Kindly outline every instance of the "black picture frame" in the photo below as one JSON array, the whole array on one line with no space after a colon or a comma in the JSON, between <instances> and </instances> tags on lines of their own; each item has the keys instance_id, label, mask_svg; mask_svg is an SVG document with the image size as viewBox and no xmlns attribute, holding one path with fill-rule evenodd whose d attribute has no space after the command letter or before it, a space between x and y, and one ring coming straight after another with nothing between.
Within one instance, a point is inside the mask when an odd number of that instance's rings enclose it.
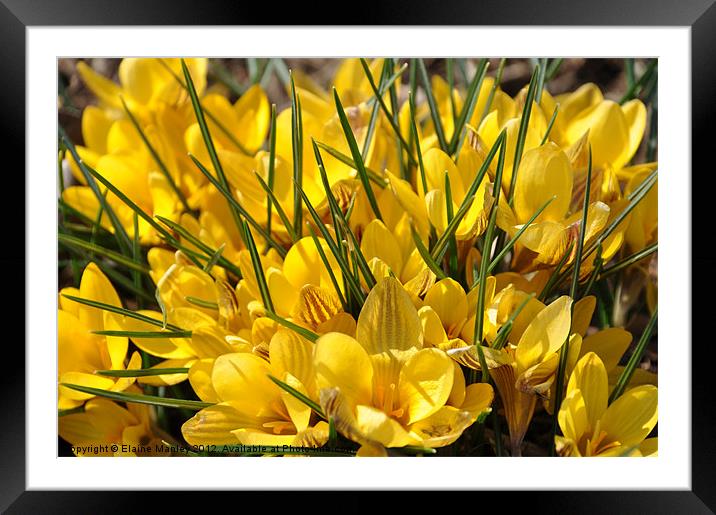
<instances>
[{"instance_id":1,"label":"black picture frame","mask_svg":"<svg viewBox=\"0 0 716 515\"><path fill-rule=\"evenodd\" d=\"M0 64L3 69L0 120L5 148L22 149L25 136L25 107L32 99L26 98L26 28L31 26L94 25L213 25L282 24L303 21L310 24L465 25L682 26L691 28L692 169L698 172L698 187L692 187L692 277L699 279L690 299L692 309L692 330L705 324L695 322L709 319L715 282L713 272L716 258L703 243L697 254L696 243L708 241L713 222L711 197L714 171L711 157L716 119L716 59L711 51L716 47L716 0L632 0L610 1L561 0L540 3L528 0L491 0L480 2L444 0L438 4L424 0L414 0L402 7L398 2L361 3L351 17L328 16L338 12L329 3L311 2L312 12L318 16L309 18L300 4L294 13L282 6L271 10L262 2L170 0L74 0L0 0ZM688 491L650 491L481 493L478 508L491 497L529 502L531 512L570 513L716 513L716 440L712 436L715 420L711 363L712 342L709 334L699 338L697 332L690 333L685 329L683 341L662 343L692 350L692 489ZM24 326L18 325L19 315L14 315L16 327L23 327L18 336L4 338L3 350L6 361L0 373L3 419L0 428L0 509L12 513L95 513L137 511L151 504L150 493L26 491L26 448L33 443L25 440L25 385L30 379L25 374ZM20 248L9 258L0 252L0 270L24 270L27 278L24 250L25 224L16 219L2 230ZM164 492L161 507L168 511L177 507L188 509L193 503L205 504L211 494L211 506L221 506L214 493ZM25 169L24 152L11 152L19 158L13 170L6 169L4 187L22 205L30 190L26 189L26 176L16 171ZM346 494L321 494L323 507L337 501L341 507L364 510L373 508L364 494ZM18 272L2 274L6 291L13 291L12 304L26 306L19 301L25 282ZM282 495L271 494L272 501L302 504L299 492ZM3 316L7 323L13 315L8 309ZM694 178L690 170L683 170L684 176ZM422 494L411 499L422 503ZM661 136L668 140L668 130Z\"/></svg>"}]
</instances>

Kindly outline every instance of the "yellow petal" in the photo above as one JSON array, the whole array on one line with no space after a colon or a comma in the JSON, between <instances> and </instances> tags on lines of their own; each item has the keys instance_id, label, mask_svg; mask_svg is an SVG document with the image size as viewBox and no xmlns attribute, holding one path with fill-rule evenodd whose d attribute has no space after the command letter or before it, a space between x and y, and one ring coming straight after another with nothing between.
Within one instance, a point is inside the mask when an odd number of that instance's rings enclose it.
<instances>
[{"instance_id":1,"label":"yellow petal","mask_svg":"<svg viewBox=\"0 0 716 515\"><path fill-rule=\"evenodd\" d=\"M580 390L584 402L587 420L587 427L590 432L595 429L597 422L602 416L607 408L608 396L608 386L607 373L602 362L596 354L590 352L578 361L576 366L569 379L567 390L568 394L575 390Z\"/></svg>"},{"instance_id":2,"label":"yellow petal","mask_svg":"<svg viewBox=\"0 0 716 515\"><path fill-rule=\"evenodd\" d=\"M242 408L248 413L254 412L258 414L269 407L267 406L280 395L280 390L268 377L271 371L267 362L257 356L247 353L232 353L218 357L215 362L212 373L212 383L217 394L222 401L234 401L241 404Z\"/></svg>"},{"instance_id":3,"label":"yellow petal","mask_svg":"<svg viewBox=\"0 0 716 515\"><path fill-rule=\"evenodd\" d=\"M58 310L58 373L61 375L66 372L74 371L87 372L91 373L103 367L103 362L100 348L102 344L101 337L91 334L87 328L82 324L76 316L64 310Z\"/></svg>"},{"instance_id":4,"label":"yellow petal","mask_svg":"<svg viewBox=\"0 0 716 515\"><path fill-rule=\"evenodd\" d=\"M574 304L571 333L577 333L584 337L589 327L596 304L596 297L591 295L582 298Z\"/></svg>"},{"instance_id":5,"label":"yellow petal","mask_svg":"<svg viewBox=\"0 0 716 515\"><path fill-rule=\"evenodd\" d=\"M89 263L86 267L82 275L80 286L80 297L86 299L92 300L118 307L123 307L118 296L111 283L95 263ZM104 327L104 319L102 310L84 305L78 308L80 322L91 330L102 330Z\"/></svg>"},{"instance_id":6,"label":"yellow petal","mask_svg":"<svg viewBox=\"0 0 716 515\"><path fill-rule=\"evenodd\" d=\"M400 247L394 236L385 226L382 221L376 219L368 224L362 236L360 248L367 260L377 257L386 263L392 270L394 274L399 275L402 269L403 263Z\"/></svg>"},{"instance_id":7,"label":"yellow petal","mask_svg":"<svg viewBox=\"0 0 716 515\"><path fill-rule=\"evenodd\" d=\"M601 429L607 433L609 440L619 442L624 446L632 446L640 444L656 425L658 418L658 389L650 384L633 388L625 392L609 406L600 421Z\"/></svg>"},{"instance_id":8,"label":"yellow petal","mask_svg":"<svg viewBox=\"0 0 716 515\"><path fill-rule=\"evenodd\" d=\"M407 423L412 423L431 415L446 403L452 389L454 371L452 362L445 353L437 349L422 349L409 358L400 371L399 390L401 404L406 405Z\"/></svg>"},{"instance_id":9,"label":"yellow petal","mask_svg":"<svg viewBox=\"0 0 716 515\"><path fill-rule=\"evenodd\" d=\"M619 163L615 163L615 168L619 168L629 162L636 152L642 140L646 126L647 114L646 108L641 100L636 99L627 102L622 106L622 110L625 116L629 132L629 143L624 152Z\"/></svg>"},{"instance_id":10,"label":"yellow petal","mask_svg":"<svg viewBox=\"0 0 716 515\"><path fill-rule=\"evenodd\" d=\"M269 352L272 374L276 377L281 378L286 374L291 374L307 388L310 394L315 393L311 387L315 381L313 358L314 344L296 334L295 332L281 329L275 333L270 342Z\"/></svg>"},{"instance_id":11,"label":"yellow petal","mask_svg":"<svg viewBox=\"0 0 716 515\"><path fill-rule=\"evenodd\" d=\"M540 311L524 332L519 341L515 356L520 372L525 370L537 363L547 355L557 351L564 343L568 337L571 323L571 309L572 299L567 296L562 296Z\"/></svg>"},{"instance_id":12,"label":"yellow petal","mask_svg":"<svg viewBox=\"0 0 716 515\"><path fill-rule=\"evenodd\" d=\"M461 285L451 278L447 278L439 281L429 289L424 299L425 305L432 307L442 322L447 334L448 338L453 338L458 336L467 318L468 312L468 308L467 297L464 290Z\"/></svg>"},{"instance_id":13,"label":"yellow petal","mask_svg":"<svg viewBox=\"0 0 716 515\"><path fill-rule=\"evenodd\" d=\"M247 422L246 417L234 408L231 403L221 403L201 410L182 425L182 436L191 445L212 445L235 444L239 442L232 432L238 428L244 427Z\"/></svg>"},{"instance_id":14,"label":"yellow petal","mask_svg":"<svg viewBox=\"0 0 716 515\"><path fill-rule=\"evenodd\" d=\"M343 395L355 403L361 403L368 404L372 397L373 369L369 356L361 345L352 337L339 333L329 333L320 337L315 343L314 356L314 363L317 386L323 389L338 387Z\"/></svg>"},{"instance_id":15,"label":"yellow petal","mask_svg":"<svg viewBox=\"0 0 716 515\"><path fill-rule=\"evenodd\" d=\"M458 199L462 199L465 195L465 188L462 182L462 178L459 170L452 159L444 152L437 148L432 148L423 153L423 160L428 190L445 190L445 173L449 176L451 190L453 198Z\"/></svg>"},{"instance_id":16,"label":"yellow petal","mask_svg":"<svg viewBox=\"0 0 716 515\"><path fill-rule=\"evenodd\" d=\"M569 207L572 195L573 177L570 165L566 155L555 143L548 143L540 147L528 151L524 155L520 164L515 186L514 205L516 215L519 223L525 223L549 198L556 197L542 213L537 217L536 221L562 221Z\"/></svg>"},{"instance_id":17,"label":"yellow petal","mask_svg":"<svg viewBox=\"0 0 716 515\"><path fill-rule=\"evenodd\" d=\"M603 363L605 368L608 372L614 369L618 364L632 340L632 334L625 330L620 328L608 328L585 338L582 344L581 354L585 355L590 352L596 353Z\"/></svg>"},{"instance_id":18,"label":"yellow petal","mask_svg":"<svg viewBox=\"0 0 716 515\"><path fill-rule=\"evenodd\" d=\"M411 436L399 422L385 414L384 412L371 406L361 405L356 406L356 419L357 429L369 439L380 443L387 447L402 447L406 445L414 444L418 443L417 439Z\"/></svg>"},{"instance_id":19,"label":"yellow petal","mask_svg":"<svg viewBox=\"0 0 716 515\"><path fill-rule=\"evenodd\" d=\"M236 133L240 142L249 150L255 151L262 145L268 131L270 120L270 108L268 100L260 85L256 84L249 88L239 99L234 106L238 120Z\"/></svg>"},{"instance_id":20,"label":"yellow petal","mask_svg":"<svg viewBox=\"0 0 716 515\"><path fill-rule=\"evenodd\" d=\"M208 358L195 361L191 367L188 374L188 378L193 390L202 401L216 403L220 401L212 384L212 373L215 359Z\"/></svg>"},{"instance_id":21,"label":"yellow petal","mask_svg":"<svg viewBox=\"0 0 716 515\"><path fill-rule=\"evenodd\" d=\"M404 209L415 226L419 234L423 238L427 238L430 231L430 223L428 219L428 215L424 204L412 189L409 183L394 176L393 174L386 170L386 175L391 190L399 204ZM418 187L422 192L422 186Z\"/></svg>"},{"instance_id":22,"label":"yellow petal","mask_svg":"<svg viewBox=\"0 0 716 515\"><path fill-rule=\"evenodd\" d=\"M577 443L585 433L589 424L585 402L581 390L577 389L572 391L567 395L562 404L559 412L558 419L559 424L565 437Z\"/></svg>"},{"instance_id":23,"label":"yellow petal","mask_svg":"<svg viewBox=\"0 0 716 515\"><path fill-rule=\"evenodd\" d=\"M97 73L83 61L77 63L77 70L84 83L92 92L96 96L103 102L108 105L117 109L122 109L120 100L121 90L117 84Z\"/></svg>"},{"instance_id":24,"label":"yellow petal","mask_svg":"<svg viewBox=\"0 0 716 515\"><path fill-rule=\"evenodd\" d=\"M397 280L391 277L387 277L373 288L368 296L359 316L357 325L356 338L369 354L377 354L394 350L407 350L413 348L422 348L423 339L421 327L417 312L410 298Z\"/></svg>"},{"instance_id":25,"label":"yellow petal","mask_svg":"<svg viewBox=\"0 0 716 515\"><path fill-rule=\"evenodd\" d=\"M449 341L441 320L433 308L429 306L425 306L418 311L419 318L423 329L425 343L436 346L444 342Z\"/></svg>"},{"instance_id":26,"label":"yellow petal","mask_svg":"<svg viewBox=\"0 0 716 515\"><path fill-rule=\"evenodd\" d=\"M420 444L427 447L436 448L445 446L451 444L461 436L465 429L471 425L474 421L469 412L461 409L450 406L443 406L434 414L413 424L409 428L411 433L421 438Z\"/></svg>"},{"instance_id":27,"label":"yellow petal","mask_svg":"<svg viewBox=\"0 0 716 515\"><path fill-rule=\"evenodd\" d=\"M72 384L106 390L111 389L115 382L112 378L96 375L91 373L77 372L68 372L61 375L59 379L61 383ZM94 397L94 395L71 389L64 386L60 386L59 391L61 395L74 400L84 400Z\"/></svg>"}]
</instances>

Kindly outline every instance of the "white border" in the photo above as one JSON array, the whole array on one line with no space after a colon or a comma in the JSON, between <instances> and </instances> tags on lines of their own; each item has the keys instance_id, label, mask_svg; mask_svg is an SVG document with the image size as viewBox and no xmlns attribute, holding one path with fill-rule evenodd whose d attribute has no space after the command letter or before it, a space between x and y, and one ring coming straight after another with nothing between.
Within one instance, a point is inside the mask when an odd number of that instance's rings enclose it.
<instances>
[{"instance_id":1,"label":"white border","mask_svg":"<svg viewBox=\"0 0 716 515\"><path fill-rule=\"evenodd\" d=\"M128 489L322 488L613 489L689 489L691 484L690 375L691 350L690 237L691 128L690 121L690 28L542 28L536 27L482 28L263 28L211 27L171 28L29 27L27 31L27 230L27 403L27 489ZM649 459L568 459L526 458L518 461L507 458L451 458L368 460L343 459L177 458L97 459L56 458L56 267L56 173L56 57L61 56L326 56L335 56L553 56L659 56L660 235L660 321L660 391L659 458Z\"/></svg>"}]
</instances>

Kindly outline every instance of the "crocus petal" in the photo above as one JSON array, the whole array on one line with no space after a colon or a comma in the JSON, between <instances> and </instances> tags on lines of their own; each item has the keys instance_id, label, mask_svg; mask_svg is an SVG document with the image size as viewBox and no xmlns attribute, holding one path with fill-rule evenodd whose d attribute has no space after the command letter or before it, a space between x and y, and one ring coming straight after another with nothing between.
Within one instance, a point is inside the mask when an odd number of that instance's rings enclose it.
<instances>
[{"instance_id":1,"label":"crocus petal","mask_svg":"<svg viewBox=\"0 0 716 515\"><path fill-rule=\"evenodd\" d=\"M574 304L573 311L571 332L579 334L584 337L589 327L596 304L596 297L591 295L582 298Z\"/></svg>"},{"instance_id":2,"label":"crocus petal","mask_svg":"<svg viewBox=\"0 0 716 515\"><path fill-rule=\"evenodd\" d=\"M80 287L80 297L86 299L92 300L118 307L123 307L117 294L108 278L104 274L95 263L90 263L86 266L82 276ZM102 330L104 327L104 319L102 310L84 305L78 308L80 322L85 326L91 330Z\"/></svg>"},{"instance_id":3,"label":"crocus petal","mask_svg":"<svg viewBox=\"0 0 716 515\"><path fill-rule=\"evenodd\" d=\"M537 363L545 356L557 351L565 342L569 334L571 322L571 309L572 299L567 296L562 296L540 311L527 328L520 339L515 355L518 366L521 371L527 370L531 366Z\"/></svg>"},{"instance_id":4,"label":"crocus petal","mask_svg":"<svg viewBox=\"0 0 716 515\"><path fill-rule=\"evenodd\" d=\"M430 416L446 403L452 389L454 371L452 362L445 353L437 349L422 349L409 358L400 371L399 389L400 403L406 405L407 424Z\"/></svg>"},{"instance_id":5,"label":"crocus petal","mask_svg":"<svg viewBox=\"0 0 716 515\"><path fill-rule=\"evenodd\" d=\"M361 345L352 337L339 333L329 333L320 337L315 343L314 356L314 365L316 373L316 381L318 388L326 389L338 387L343 395L353 402L368 404L372 397L373 368L369 356Z\"/></svg>"},{"instance_id":6,"label":"crocus petal","mask_svg":"<svg viewBox=\"0 0 716 515\"><path fill-rule=\"evenodd\" d=\"M468 313L468 307L467 296L461 285L451 278L447 278L439 281L429 289L424 299L425 305L432 307L435 312L439 317L446 330L448 337L454 337L458 336L467 317Z\"/></svg>"},{"instance_id":7,"label":"crocus petal","mask_svg":"<svg viewBox=\"0 0 716 515\"><path fill-rule=\"evenodd\" d=\"M569 379L567 390L568 394L575 390L580 390L582 396L586 411L588 431L594 430L598 421L602 416L607 408L608 396L608 388L607 373L603 364L597 355L591 351L578 361Z\"/></svg>"},{"instance_id":8,"label":"crocus petal","mask_svg":"<svg viewBox=\"0 0 716 515\"><path fill-rule=\"evenodd\" d=\"M356 419L357 429L369 439L380 443L387 447L402 447L406 445L415 444L419 441L410 435L400 423L387 415L382 411L371 406L361 405L356 406Z\"/></svg>"},{"instance_id":9,"label":"crocus petal","mask_svg":"<svg viewBox=\"0 0 716 515\"><path fill-rule=\"evenodd\" d=\"M400 247L394 236L379 219L370 222L365 229L361 241L360 248L367 260L377 257L386 263L392 270L394 274L399 275L402 269L403 264L403 260Z\"/></svg>"},{"instance_id":10,"label":"crocus petal","mask_svg":"<svg viewBox=\"0 0 716 515\"><path fill-rule=\"evenodd\" d=\"M618 364L632 340L632 334L621 328L607 328L592 335L585 338L582 344L581 354L585 355L590 352L594 352L600 358L608 372L614 369Z\"/></svg>"},{"instance_id":11,"label":"crocus petal","mask_svg":"<svg viewBox=\"0 0 716 515\"><path fill-rule=\"evenodd\" d=\"M658 389L650 384L633 388L624 393L609 406L600 421L601 429L606 432L610 441L617 441L626 446L638 445L651 431L657 423L658 415Z\"/></svg>"},{"instance_id":12,"label":"crocus petal","mask_svg":"<svg viewBox=\"0 0 716 515\"><path fill-rule=\"evenodd\" d=\"M570 392L563 401L558 417L558 421L563 434L567 438L577 443L585 433L588 427L589 423L585 402L581 390L577 389Z\"/></svg>"},{"instance_id":13,"label":"crocus petal","mask_svg":"<svg viewBox=\"0 0 716 515\"><path fill-rule=\"evenodd\" d=\"M281 390L267 377L271 372L269 365L266 361L252 354L246 353L234 353L221 356L216 359L212 372L212 383L219 398L224 401L236 401L247 414L254 413L259 414L268 409L272 402L278 398Z\"/></svg>"},{"instance_id":14,"label":"crocus petal","mask_svg":"<svg viewBox=\"0 0 716 515\"><path fill-rule=\"evenodd\" d=\"M397 280L391 277L387 277L373 288L368 296L359 316L357 324L356 338L369 354L378 354L395 350L407 350L413 348L422 348L423 339L421 327L417 312L410 298Z\"/></svg>"},{"instance_id":15,"label":"crocus petal","mask_svg":"<svg viewBox=\"0 0 716 515\"><path fill-rule=\"evenodd\" d=\"M246 416L235 409L231 403L227 402L204 408L184 423L181 428L184 439L191 445L213 445L236 444L238 439L231 433L238 428L245 427L247 423L251 423Z\"/></svg>"},{"instance_id":16,"label":"crocus petal","mask_svg":"<svg viewBox=\"0 0 716 515\"><path fill-rule=\"evenodd\" d=\"M521 161L515 185L514 205L517 218L519 223L525 223L549 198L556 197L538 217L535 221L558 221L563 219L570 205L573 183L573 174L567 156L555 143L548 143L540 147L531 150L525 153Z\"/></svg>"},{"instance_id":17,"label":"crocus petal","mask_svg":"<svg viewBox=\"0 0 716 515\"><path fill-rule=\"evenodd\" d=\"M215 359L209 358L195 361L191 367L188 374L188 378L193 390L202 401L215 403L220 401L212 384L212 372Z\"/></svg>"},{"instance_id":18,"label":"crocus petal","mask_svg":"<svg viewBox=\"0 0 716 515\"><path fill-rule=\"evenodd\" d=\"M269 348L270 366L274 377L282 378L286 374L290 374L298 380L307 389L315 384L313 358L314 345L294 332L281 329L272 337ZM312 388L308 391L311 394L315 393Z\"/></svg>"}]
</instances>

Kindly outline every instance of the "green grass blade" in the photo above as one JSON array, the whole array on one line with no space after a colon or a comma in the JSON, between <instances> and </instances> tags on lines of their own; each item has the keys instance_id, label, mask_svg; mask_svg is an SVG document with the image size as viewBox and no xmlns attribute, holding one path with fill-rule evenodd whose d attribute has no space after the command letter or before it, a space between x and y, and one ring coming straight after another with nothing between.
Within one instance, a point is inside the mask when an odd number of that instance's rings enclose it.
<instances>
[{"instance_id":1,"label":"green grass blade","mask_svg":"<svg viewBox=\"0 0 716 515\"><path fill-rule=\"evenodd\" d=\"M318 253L329 274L330 278L338 297L344 311L348 312L349 311L346 300L341 290L337 279L332 269L325 253L312 227L308 227L310 232Z\"/></svg>"},{"instance_id":2,"label":"green grass blade","mask_svg":"<svg viewBox=\"0 0 716 515\"><path fill-rule=\"evenodd\" d=\"M244 238L247 244L259 289L264 307L269 311L274 312L274 308L269 289L268 288L259 254L248 226L247 222L243 222Z\"/></svg>"},{"instance_id":3,"label":"green grass blade","mask_svg":"<svg viewBox=\"0 0 716 515\"><path fill-rule=\"evenodd\" d=\"M633 264L638 262L655 252L658 251L658 242L656 242L614 264L608 267L604 268L599 277L600 280L610 276L618 272L627 268Z\"/></svg>"},{"instance_id":4,"label":"green grass blade","mask_svg":"<svg viewBox=\"0 0 716 515\"><path fill-rule=\"evenodd\" d=\"M227 87L235 96L240 97L246 92L247 88L234 79L232 75L220 61L216 59L209 59L209 71L210 75Z\"/></svg>"},{"instance_id":5,"label":"green grass blade","mask_svg":"<svg viewBox=\"0 0 716 515\"><path fill-rule=\"evenodd\" d=\"M545 77L545 83L549 82L555 77L559 70L564 60L563 58L558 58L552 60L547 69Z\"/></svg>"},{"instance_id":6,"label":"green grass blade","mask_svg":"<svg viewBox=\"0 0 716 515\"><path fill-rule=\"evenodd\" d=\"M432 87L423 59L417 59L418 68L423 84L431 116L440 148L445 152L448 153L449 149L444 130L433 92Z\"/></svg>"},{"instance_id":7,"label":"green grass blade","mask_svg":"<svg viewBox=\"0 0 716 515\"><path fill-rule=\"evenodd\" d=\"M658 59L654 58L640 78L630 86L618 102L622 104L636 97L637 94L651 78L656 70Z\"/></svg>"},{"instance_id":8,"label":"green grass blade","mask_svg":"<svg viewBox=\"0 0 716 515\"><path fill-rule=\"evenodd\" d=\"M295 332L301 336L312 342L314 342L318 339L319 335L308 329L298 325L282 317L271 311L266 311L266 317L271 319L283 326Z\"/></svg>"},{"instance_id":9,"label":"green grass blade","mask_svg":"<svg viewBox=\"0 0 716 515\"><path fill-rule=\"evenodd\" d=\"M164 176L170 186L179 199L185 211L189 212L191 210L184 195L178 187L166 166L157 152L151 144L136 118L128 107L123 97L120 97L121 102L127 115L153 159L159 168L160 171Z\"/></svg>"},{"instance_id":10,"label":"green grass blade","mask_svg":"<svg viewBox=\"0 0 716 515\"><path fill-rule=\"evenodd\" d=\"M415 143L418 160L418 170L420 174L421 182L423 189L423 195L427 194L428 189L421 148L417 130L417 124L415 116L415 109L414 94L412 89L409 94L410 123L411 135Z\"/></svg>"},{"instance_id":11,"label":"green grass blade","mask_svg":"<svg viewBox=\"0 0 716 515\"><path fill-rule=\"evenodd\" d=\"M222 243L216 251L210 258L205 265L203 269L205 272L210 273L212 269L217 263L221 258L225 247L225 243Z\"/></svg>"},{"instance_id":12,"label":"green grass blade","mask_svg":"<svg viewBox=\"0 0 716 515\"><path fill-rule=\"evenodd\" d=\"M373 191L368 177L366 169L350 125L340 100L337 90L334 87L333 91L334 101L340 122L354 161L357 166L356 170L363 187L365 191L372 209L376 217L382 221L382 217Z\"/></svg>"},{"instance_id":13,"label":"green grass blade","mask_svg":"<svg viewBox=\"0 0 716 515\"><path fill-rule=\"evenodd\" d=\"M547 142L552 129L559 111L559 104L557 104L554 110L551 118L549 122L543 138L540 144L540 146L544 145Z\"/></svg>"},{"instance_id":14,"label":"green grass blade","mask_svg":"<svg viewBox=\"0 0 716 515\"><path fill-rule=\"evenodd\" d=\"M500 87L501 83L506 60L505 58L501 59L496 73L494 82L487 99L485 107L481 116L479 122L475 128L478 129L482 122L485 118L490 112L494 99L497 89Z\"/></svg>"},{"instance_id":15,"label":"green grass blade","mask_svg":"<svg viewBox=\"0 0 716 515\"><path fill-rule=\"evenodd\" d=\"M184 296L185 300L190 303L194 305L208 309L217 310L219 309L218 304L215 302L206 300L191 296Z\"/></svg>"},{"instance_id":16,"label":"green grass blade","mask_svg":"<svg viewBox=\"0 0 716 515\"><path fill-rule=\"evenodd\" d=\"M269 199L268 204L272 204L275 206L276 210L292 241L295 242L298 240L290 221L287 215L281 206L272 189L257 172L254 172L259 183L266 192Z\"/></svg>"},{"instance_id":17,"label":"green grass blade","mask_svg":"<svg viewBox=\"0 0 716 515\"><path fill-rule=\"evenodd\" d=\"M383 111L390 125L399 141L399 145L402 145L406 149L410 147L402 135L397 120L393 112L388 107L382 97L381 93L376 85L369 67L364 58L361 58L360 61L366 76L373 91L374 97ZM408 153L409 159L412 160L412 156ZM334 94L337 98L337 94L334 89ZM344 131L346 130L344 125Z\"/></svg>"},{"instance_id":18,"label":"green grass blade","mask_svg":"<svg viewBox=\"0 0 716 515\"><path fill-rule=\"evenodd\" d=\"M78 303L91 307L110 312L147 323L161 328L163 325L162 321L126 309L97 301L67 294L62 294L63 297ZM182 332L187 332L183 329L173 324L167 324L167 328L173 331Z\"/></svg>"},{"instance_id":19,"label":"green grass blade","mask_svg":"<svg viewBox=\"0 0 716 515\"><path fill-rule=\"evenodd\" d=\"M449 238L448 243L449 254L448 255L448 265L449 275L454 278L458 278L458 256L457 241L454 235ZM452 192L448 173L446 170L444 179L445 183L446 218L449 225L454 216L453 207Z\"/></svg>"},{"instance_id":20,"label":"green grass blade","mask_svg":"<svg viewBox=\"0 0 716 515\"><path fill-rule=\"evenodd\" d=\"M525 298L510 316L503 326L499 330L493 343L492 348L498 350L502 349L507 341L510 332L517 317L520 313L535 296L533 292Z\"/></svg>"},{"instance_id":21,"label":"green grass blade","mask_svg":"<svg viewBox=\"0 0 716 515\"><path fill-rule=\"evenodd\" d=\"M428 249L426 248L419 235L411 224L411 232L417 249L427 266L436 276L439 280L447 277L441 268L432 257Z\"/></svg>"},{"instance_id":22,"label":"green grass blade","mask_svg":"<svg viewBox=\"0 0 716 515\"><path fill-rule=\"evenodd\" d=\"M352 168L357 169L357 166L354 160L350 157L342 153L335 148L318 141L315 142L321 150L323 150L336 159ZM366 172L370 180L376 185L382 189L386 188L386 182L380 174L366 167Z\"/></svg>"},{"instance_id":23,"label":"green grass blade","mask_svg":"<svg viewBox=\"0 0 716 515\"><path fill-rule=\"evenodd\" d=\"M479 96L479 92L488 68L489 63L487 59L481 59L476 70L473 78L468 89L466 100L456 121L455 125L455 129L449 144L449 154L455 154L458 148L458 144L465 129L465 125L471 118ZM450 97L452 100L452 89L450 89Z\"/></svg>"},{"instance_id":24,"label":"green grass blade","mask_svg":"<svg viewBox=\"0 0 716 515\"><path fill-rule=\"evenodd\" d=\"M538 78L540 71L540 66L536 65L531 78L526 96L523 112L521 118L516 146L509 193L507 198L511 206L512 204L517 175L523 152L529 124L533 102L536 94Z\"/></svg>"},{"instance_id":25,"label":"green grass blade","mask_svg":"<svg viewBox=\"0 0 716 515\"><path fill-rule=\"evenodd\" d=\"M325 419L325 415L320 405L286 383L269 374L268 376L270 380L280 388L294 397L313 410L316 414Z\"/></svg>"},{"instance_id":26,"label":"green grass blade","mask_svg":"<svg viewBox=\"0 0 716 515\"><path fill-rule=\"evenodd\" d=\"M133 338L161 339L166 338L189 338L193 335L191 331L133 331L111 330L100 330L98 331L90 331L94 334L104 336L124 337Z\"/></svg>"},{"instance_id":27,"label":"green grass blade","mask_svg":"<svg viewBox=\"0 0 716 515\"><path fill-rule=\"evenodd\" d=\"M187 374L191 368L182 367L176 368L168 368L155 368L132 370L133 369L123 370L99 370L95 371L96 374L107 377L146 377L166 375L177 374Z\"/></svg>"},{"instance_id":28,"label":"green grass blade","mask_svg":"<svg viewBox=\"0 0 716 515\"><path fill-rule=\"evenodd\" d=\"M655 309L635 349L620 376L609 398L609 404L615 401L625 390L629 383L636 368L641 361L652 334L656 326L658 315L658 308Z\"/></svg>"},{"instance_id":29,"label":"green grass blade","mask_svg":"<svg viewBox=\"0 0 716 515\"><path fill-rule=\"evenodd\" d=\"M215 404L198 401L167 398L163 397L110 391L80 385L64 383L60 383L61 385L71 389L85 393L102 397L121 402L143 404L173 408L181 408L194 410L198 411L204 408L210 407Z\"/></svg>"},{"instance_id":30,"label":"green grass blade","mask_svg":"<svg viewBox=\"0 0 716 515\"><path fill-rule=\"evenodd\" d=\"M117 252L110 250L77 237L62 233L58 233L58 242L67 245L77 247L105 257L128 268L145 274L149 274L149 268L137 261Z\"/></svg>"},{"instance_id":31,"label":"green grass blade","mask_svg":"<svg viewBox=\"0 0 716 515\"><path fill-rule=\"evenodd\" d=\"M276 134L277 130L276 125L276 104L271 104L271 121L269 139L269 152L268 183L268 188L265 188L269 197L267 200L267 232L271 234L272 214L272 206L275 204L280 207L279 203L275 201L273 193L275 171L276 143ZM284 225L292 236L293 232L289 225L288 226L284 220ZM263 187L263 178L262 180L256 172L257 177L259 177Z\"/></svg>"},{"instance_id":32,"label":"green grass blade","mask_svg":"<svg viewBox=\"0 0 716 515\"><path fill-rule=\"evenodd\" d=\"M296 92L293 76L290 76L291 94L291 124L293 168L294 194L294 218L293 225L296 235L300 237L303 233L303 228L302 215L303 213L299 190L302 186L303 182L303 137L302 114L300 104L300 100Z\"/></svg>"}]
</instances>

